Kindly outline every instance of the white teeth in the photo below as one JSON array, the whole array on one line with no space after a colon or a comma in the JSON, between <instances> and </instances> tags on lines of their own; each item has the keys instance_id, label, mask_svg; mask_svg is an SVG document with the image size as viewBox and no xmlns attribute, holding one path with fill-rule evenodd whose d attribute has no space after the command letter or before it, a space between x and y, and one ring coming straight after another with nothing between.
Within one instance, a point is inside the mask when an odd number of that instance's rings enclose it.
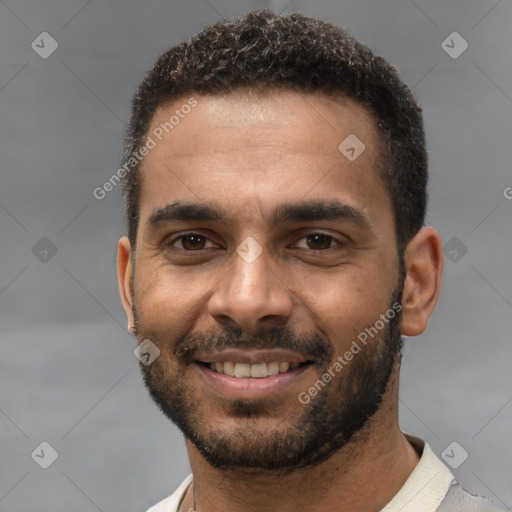
<instances>
[{"instance_id":1,"label":"white teeth","mask_svg":"<svg viewBox=\"0 0 512 512\"><path fill-rule=\"evenodd\" d=\"M264 378L293 370L299 367L301 363L273 362L265 363L265 362L253 364L226 362L213 362L209 364L209 368L213 371L233 377L242 378Z\"/></svg>"},{"instance_id":2,"label":"white teeth","mask_svg":"<svg viewBox=\"0 0 512 512\"><path fill-rule=\"evenodd\" d=\"M237 377L250 377L251 375L251 365L243 363L236 363L235 365L234 372L234 376Z\"/></svg>"},{"instance_id":3,"label":"white teeth","mask_svg":"<svg viewBox=\"0 0 512 512\"><path fill-rule=\"evenodd\" d=\"M227 375L232 377L235 376L235 364L231 362L225 362L223 366L223 373L225 373Z\"/></svg>"},{"instance_id":4,"label":"white teeth","mask_svg":"<svg viewBox=\"0 0 512 512\"><path fill-rule=\"evenodd\" d=\"M277 375L279 372L279 363L277 362L272 362L267 364L267 374L271 376L272 375Z\"/></svg>"},{"instance_id":5,"label":"white teeth","mask_svg":"<svg viewBox=\"0 0 512 512\"><path fill-rule=\"evenodd\" d=\"M250 366L250 376L256 378L260 378L267 377L267 364L265 362L258 364L254 364Z\"/></svg>"}]
</instances>

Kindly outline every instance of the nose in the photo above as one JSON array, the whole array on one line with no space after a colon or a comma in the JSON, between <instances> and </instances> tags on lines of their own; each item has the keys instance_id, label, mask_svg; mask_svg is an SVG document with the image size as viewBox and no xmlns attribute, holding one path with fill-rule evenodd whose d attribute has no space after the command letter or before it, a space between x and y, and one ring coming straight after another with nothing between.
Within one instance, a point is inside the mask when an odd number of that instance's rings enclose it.
<instances>
[{"instance_id":1,"label":"nose","mask_svg":"<svg viewBox=\"0 0 512 512\"><path fill-rule=\"evenodd\" d=\"M265 326L283 327L288 321L293 307L291 290L278 274L278 270L271 268L272 262L264 249L259 256L252 261L241 256L242 253L234 253L230 267L217 283L215 292L211 295L208 305L210 315L219 323L235 325L244 330L251 330Z\"/></svg>"}]
</instances>

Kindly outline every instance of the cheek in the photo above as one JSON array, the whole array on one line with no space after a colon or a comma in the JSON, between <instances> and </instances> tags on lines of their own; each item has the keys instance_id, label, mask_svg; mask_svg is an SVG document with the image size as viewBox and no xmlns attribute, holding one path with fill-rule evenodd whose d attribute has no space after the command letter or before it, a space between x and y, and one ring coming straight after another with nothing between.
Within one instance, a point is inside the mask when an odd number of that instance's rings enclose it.
<instances>
[{"instance_id":1,"label":"cheek","mask_svg":"<svg viewBox=\"0 0 512 512\"><path fill-rule=\"evenodd\" d=\"M351 344L352 340L368 326L373 325L388 308L392 283L383 280L382 272L371 272L367 269L352 269L346 272L315 279L315 285L310 292L296 293L318 327L327 335L339 351L343 350Z\"/></svg>"},{"instance_id":2,"label":"cheek","mask_svg":"<svg viewBox=\"0 0 512 512\"><path fill-rule=\"evenodd\" d=\"M196 321L205 302L210 285L210 280L205 276L201 277L183 272L170 272L168 267L164 265L151 268L148 264L148 268L141 270L135 280L136 299L137 311L141 325L158 332L183 333L190 329Z\"/></svg>"}]
</instances>

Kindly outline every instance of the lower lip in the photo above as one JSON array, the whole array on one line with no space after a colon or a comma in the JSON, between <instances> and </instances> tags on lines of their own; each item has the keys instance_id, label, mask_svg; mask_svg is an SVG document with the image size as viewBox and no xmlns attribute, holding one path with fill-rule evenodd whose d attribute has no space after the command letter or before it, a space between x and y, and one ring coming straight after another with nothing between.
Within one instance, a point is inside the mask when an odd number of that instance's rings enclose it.
<instances>
[{"instance_id":1,"label":"lower lip","mask_svg":"<svg viewBox=\"0 0 512 512\"><path fill-rule=\"evenodd\" d=\"M311 364L307 364L287 372L263 378L243 378L231 377L227 375L216 372L198 363L194 363L209 385L213 386L217 391L226 396L237 398L261 398L270 396L284 390L294 384L300 376L310 368Z\"/></svg>"}]
</instances>

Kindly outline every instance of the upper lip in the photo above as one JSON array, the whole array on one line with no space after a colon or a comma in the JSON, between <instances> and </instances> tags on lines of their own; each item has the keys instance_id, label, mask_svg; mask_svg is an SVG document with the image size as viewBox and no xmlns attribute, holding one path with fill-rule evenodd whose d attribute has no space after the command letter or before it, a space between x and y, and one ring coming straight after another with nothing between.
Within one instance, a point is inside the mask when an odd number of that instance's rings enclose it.
<instances>
[{"instance_id":1,"label":"upper lip","mask_svg":"<svg viewBox=\"0 0 512 512\"><path fill-rule=\"evenodd\" d=\"M203 353L196 357L196 361L205 363L218 362L227 362L252 364L276 362L303 363L308 361L308 359L295 352L281 349L253 350L227 349L220 351Z\"/></svg>"}]
</instances>

